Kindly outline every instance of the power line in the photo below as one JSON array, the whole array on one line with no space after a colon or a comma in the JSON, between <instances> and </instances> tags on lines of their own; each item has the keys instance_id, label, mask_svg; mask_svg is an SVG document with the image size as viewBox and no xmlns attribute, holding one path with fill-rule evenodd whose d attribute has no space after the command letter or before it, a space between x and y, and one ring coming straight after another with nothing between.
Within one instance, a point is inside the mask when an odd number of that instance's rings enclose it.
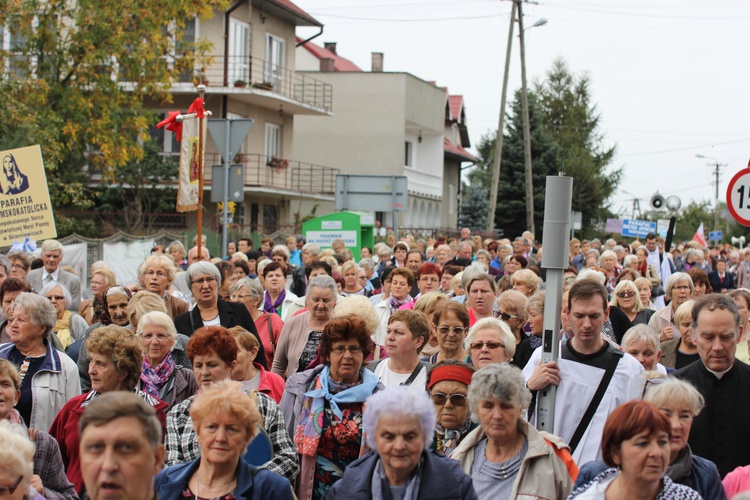
<instances>
[{"instance_id":1,"label":"power line","mask_svg":"<svg viewBox=\"0 0 750 500\"><path fill-rule=\"evenodd\" d=\"M385 22L436 22L462 20L487 19L502 17L508 17L508 15L501 13L487 14L475 16L454 16L442 18L413 18L407 19L385 18L370 18L346 16L327 14L318 14L312 11L311 14L320 17L329 17L341 19L360 21Z\"/></svg>"},{"instance_id":2,"label":"power line","mask_svg":"<svg viewBox=\"0 0 750 500\"><path fill-rule=\"evenodd\" d=\"M739 143L745 142L750 140L750 137L738 140L729 141L699 145L689 147L655 151L644 152L624 154L620 154L617 156L622 157L641 156L646 155L668 153L673 152L693 150L699 148L707 148L715 146Z\"/></svg>"}]
</instances>

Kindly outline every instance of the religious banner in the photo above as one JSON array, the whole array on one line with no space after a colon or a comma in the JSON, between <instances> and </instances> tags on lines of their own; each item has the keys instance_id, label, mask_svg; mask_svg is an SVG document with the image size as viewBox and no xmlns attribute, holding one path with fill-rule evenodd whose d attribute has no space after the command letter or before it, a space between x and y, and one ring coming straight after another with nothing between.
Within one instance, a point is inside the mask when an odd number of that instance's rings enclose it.
<instances>
[{"instance_id":1,"label":"religious banner","mask_svg":"<svg viewBox=\"0 0 750 500\"><path fill-rule=\"evenodd\" d=\"M182 129L177 207L177 212L184 212L197 210L199 206L199 196L201 169L204 160L200 155L204 152L199 143L200 120L194 115L186 118L182 121ZM204 126L202 144L205 144L206 135Z\"/></svg>"},{"instance_id":2,"label":"religious banner","mask_svg":"<svg viewBox=\"0 0 750 500\"><path fill-rule=\"evenodd\" d=\"M8 246L15 242L24 242L27 237L31 240L40 240L57 237L57 233L49 194L40 145L26 147L0 152L0 160L2 164L0 170L0 246Z\"/></svg>"}]
</instances>

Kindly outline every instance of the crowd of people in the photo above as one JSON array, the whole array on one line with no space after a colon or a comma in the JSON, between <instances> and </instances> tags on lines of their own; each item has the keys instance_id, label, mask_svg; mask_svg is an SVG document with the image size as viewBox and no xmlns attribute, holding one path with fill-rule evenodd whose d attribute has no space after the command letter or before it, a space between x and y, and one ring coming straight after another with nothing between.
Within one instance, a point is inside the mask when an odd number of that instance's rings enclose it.
<instances>
[{"instance_id":1,"label":"crowd of people","mask_svg":"<svg viewBox=\"0 0 750 500\"><path fill-rule=\"evenodd\" d=\"M693 241L668 248L652 233L642 241L571 240L562 289L548 289L542 248L529 231L514 239L481 239L465 227L458 238L422 239L392 235L356 256L340 239L324 249L295 235L280 244L264 237L256 251L251 237L229 243L225 255L212 258L203 241L188 250L178 240L143 257L134 283L121 282L107 262L93 262L86 278L62 264L64 248L56 239L42 242L39 256L17 252L0 258L0 496L21 499L324 499L412 500L438 498L481 499L750 499L750 436L741 429L750 416L750 399L741 394L749 385L750 249L702 248ZM544 320L547 297L560 319L558 360L544 361L542 344L551 330ZM550 433L536 429L551 419Z\"/></svg>"}]
</instances>

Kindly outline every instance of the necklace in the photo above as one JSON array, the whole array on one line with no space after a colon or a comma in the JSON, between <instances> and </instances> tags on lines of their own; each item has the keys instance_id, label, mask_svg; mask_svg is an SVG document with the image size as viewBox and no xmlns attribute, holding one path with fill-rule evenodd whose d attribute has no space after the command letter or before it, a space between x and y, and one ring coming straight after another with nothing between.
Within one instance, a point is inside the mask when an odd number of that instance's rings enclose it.
<instances>
[{"instance_id":1,"label":"necklace","mask_svg":"<svg viewBox=\"0 0 750 500\"><path fill-rule=\"evenodd\" d=\"M622 500L626 500L626 498L621 488L620 483L620 477L618 476L615 480L618 491Z\"/></svg>"},{"instance_id":2,"label":"necklace","mask_svg":"<svg viewBox=\"0 0 750 500\"><path fill-rule=\"evenodd\" d=\"M237 478L230 480L230 481L219 488L204 488L209 494L212 492L221 492L225 490L235 482ZM195 477L197 484L195 496L195 500L197 500L201 497L199 493L202 486L198 474L196 473Z\"/></svg>"}]
</instances>

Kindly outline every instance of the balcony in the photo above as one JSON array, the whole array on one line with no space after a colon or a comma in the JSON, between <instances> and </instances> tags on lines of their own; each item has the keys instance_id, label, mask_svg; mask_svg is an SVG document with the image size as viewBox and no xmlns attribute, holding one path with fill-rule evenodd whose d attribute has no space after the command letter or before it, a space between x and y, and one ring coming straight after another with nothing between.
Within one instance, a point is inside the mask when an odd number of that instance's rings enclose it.
<instances>
[{"instance_id":1,"label":"balcony","mask_svg":"<svg viewBox=\"0 0 750 500\"><path fill-rule=\"evenodd\" d=\"M269 166L266 155L250 154L242 154L235 158L234 164L241 163L245 166L244 179L244 185L247 191L250 187L254 191L265 191L269 193L284 194L295 196L299 195L333 197L335 192L335 177L341 171L337 169L291 160L286 160L286 168L273 168ZM211 185L211 165L223 164L220 155L213 153L207 153L205 157L204 184L207 187Z\"/></svg>"},{"instance_id":2,"label":"balcony","mask_svg":"<svg viewBox=\"0 0 750 500\"><path fill-rule=\"evenodd\" d=\"M332 114L332 85L260 59L247 56L230 56L217 55L208 57L208 63L192 72L186 72L179 76L178 82L172 89L172 93L194 93L196 83L202 80L206 86L206 94L228 94L244 102L291 114L328 115ZM236 86L238 81L246 82L244 87Z\"/></svg>"}]
</instances>

